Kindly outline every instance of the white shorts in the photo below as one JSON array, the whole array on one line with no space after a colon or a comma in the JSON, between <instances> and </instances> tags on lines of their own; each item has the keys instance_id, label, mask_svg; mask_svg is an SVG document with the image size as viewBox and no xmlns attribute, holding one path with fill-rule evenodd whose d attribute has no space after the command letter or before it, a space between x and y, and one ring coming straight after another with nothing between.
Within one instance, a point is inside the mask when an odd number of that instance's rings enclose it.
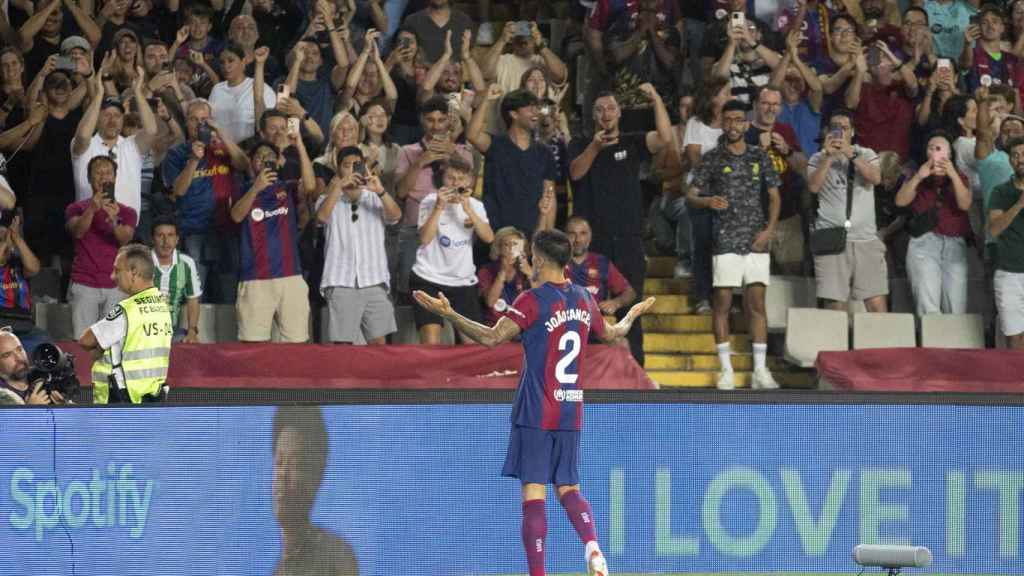
<instances>
[{"instance_id":1,"label":"white shorts","mask_svg":"<svg viewBox=\"0 0 1024 576\"><path fill-rule=\"evenodd\" d=\"M994 276L993 285L997 309L1003 334L1007 336L1013 336L1024 333L1024 273L1014 273L1001 270L996 270Z\"/></svg>"},{"instance_id":2,"label":"white shorts","mask_svg":"<svg viewBox=\"0 0 1024 576\"><path fill-rule=\"evenodd\" d=\"M743 255L728 253L713 256L713 288L738 288L753 284L761 284L768 286L770 282L770 255L766 253L750 253Z\"/></svg>"}]
</instances>

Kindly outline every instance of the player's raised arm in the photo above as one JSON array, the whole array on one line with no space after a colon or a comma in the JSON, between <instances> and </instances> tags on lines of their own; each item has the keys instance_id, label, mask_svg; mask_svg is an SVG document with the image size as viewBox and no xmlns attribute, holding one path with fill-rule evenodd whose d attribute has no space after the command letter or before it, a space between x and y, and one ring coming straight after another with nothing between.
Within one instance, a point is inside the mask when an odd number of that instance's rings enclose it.
<instances>
[{"instance_id":1,"label":"player's raised arm","mask_svg":"<svg viewBox=\"0 0 1024 576\"><path fill-rule=\"evenodd\" d=\"M601 318L604 323L604 332L596 334L600 339L606 342L610 342L625 337L630 330L634 321L645 313L652 307L655 302L655 297L648 297L643 301L633 305L625 316L617 323L611 324Z\"/></svg>"},{"instance_id":2,"label":"player's raised arm","mask_svg":"<svg viewBox=\"0 0 1024 576\"><path fill-rule=\"evenodd\" d=\"M442 292L438 292L438 298L434 298L422 291L413 291L413 296L418 303L429 311L451 321L454 328L470 339L485 346L492 347L510 341L520 334L520 327L514 322L506 317L501 317L493 328L469 319L454 311L449 302Z\"/></svg>"}]
</instances>

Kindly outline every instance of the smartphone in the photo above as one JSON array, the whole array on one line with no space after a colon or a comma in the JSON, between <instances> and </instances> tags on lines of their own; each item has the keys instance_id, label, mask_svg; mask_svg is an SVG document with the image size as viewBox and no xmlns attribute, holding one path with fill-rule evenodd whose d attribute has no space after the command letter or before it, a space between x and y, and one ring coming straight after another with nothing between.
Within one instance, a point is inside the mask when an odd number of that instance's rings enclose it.
<instances>
[{"instance_id":1,"label":"smartphone","mask_svg":"<svg viewBox=\"0 0 1024 576\"><path fill-rule=\"evenodd\" d=\"M976 26L980 24L980 14L975 14L969 17L969 25Z\"/></svg>"},{"instance_id":2,"label":"smartphone","mask_svg":"<svg viewBox=\"0 0 1024 576\"><path fill-rule=\"evenodd\" d=\"M212 139L212 130L207 123L201 123L197 130L197 136L200 141L205 145L209 145Z\"/></svg>"},{"instance_id":3,"label":"smartphone","mask_svg":"<svg viewBox=\"0 0 1024 576\"><path fill-rule=\"evenodd\" d=\"M273 172L277 172L277 164L275 160L268 160L263 161L263 170L269 170Z\"/></svg>"},{"instance_id":4,"label":"smartphone","mask_svg":"<svg viewBox=\"0 0 1024 576\"><path fill-rule=\"evenodd\" d=\"M939 58L937 61L937 69L952 69L952 65L950 59L946 58Z\"/></svg>"},{"instance_id":5,"label":"smartphone","mask_svg":"<svg viewBox=\"0 0 1024 576\"><path fill-rule=\"evenodd\" d=\"M732 27L737 28L742 28L746 26L745 16L743 12L733 12L731 15L731 23Z\"/></svg>"},{"instance_id":6,"label":"smartphone","mask_svg":"<svg viewBox=\"0 0 1024 576\"><path fill-rule=\"evenodd\" d=\"M546 105L541 107L540 106L539 113L542 115L546 116L550 114L551 112L551 107Z\"/></svg>"},{"instance_id":7,"label":"smartphone","mask_svg":"<svg viewBox=\"0 0 1024 576\"><path fill-rule=\"evenodd\" d=\"M365 163L362 161L358 161L353 164L353 173L361 176L365 179L367 176L367 169Z\"/></svg>"},{"instance_id":8,"label":"smartphone","mask_svg":"<svg viewBox=\"0 0 1024 576\"><path fill-rule=\"evenodd\" d=\"M278 100L286 99L290 97L290 88L287 84L283 84L279 89L277 96Z\"/></svg>"},{"instance_id":9,"label":"smartphone","mask_svg":"<svg viewBox=\"0 0 1024 576\"><path fill-rule=\"evenodd\" d=\"M55 70L65 71L70 72L75 72L77 67L75 61L72 57L64 56L57 56L55 62Z\"/></svg>"},{"instance_id":10,"label":"smartphone","mask_svg":"<svg viewBox=\"0 0 1024 576\"><path fill-rule=\"evenodd\" d=\"M516 36L530 37L532 33L531 26L529 21L518 21L516 27Z\"/></svg>"},{"instance_id":11,"label":"smartphone","mask_svg":"<svg viewBox=\"0 0 1024 576\"><path fill-rule=\"evenodd\" d=\"M293 117L289 117L287 124L287 130L289 135L298 135L300 132L300 122L299 118Z\"/></svg>"},{"instance_id":12,"label":"smartphone","mask_svg":"<svg viewBox=\"0 0 1024 576\"><path fill-rule=\"evenodd\" d=\"M838 128L837 128L830 130L829 136L834 139L841 139L843 135L843 130Z\"/></svg>"},{"instance_id":13,"label":"smartphone","mask_svg":"<svg viewBox=\"0 0 1024 576\"><path fill-rule=\"evenodd\" d=\"M400 48L405 49L411 47L412 39L408 36L404 36L400 39L399 44Z\"/></svg>"}]
</instances>

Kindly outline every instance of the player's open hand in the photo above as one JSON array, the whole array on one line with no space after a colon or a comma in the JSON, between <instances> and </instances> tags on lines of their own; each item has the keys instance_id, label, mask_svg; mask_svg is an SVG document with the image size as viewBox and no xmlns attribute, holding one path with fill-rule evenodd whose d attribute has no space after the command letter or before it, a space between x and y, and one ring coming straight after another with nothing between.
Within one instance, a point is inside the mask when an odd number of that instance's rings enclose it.
<instances>
[{"instance_id":1,"label":"player's open hand","mask_svg":"<svg viewBox=\"0 0 1024 576\"><path fill-rule=\"evenodd\" d=\"M413 296L417 303L427 310L442 317L448 317L453 311L449 301L442 292L438 292L438 297L435 298L420 290L413 291Z\"/></svg>"},{"instance_id":2,"label":"player's open hand","mask_svg":"<svg viewBox=\"0 0 1024 576\"><path fill-rule=\"evenodd\" d=\"M657 299L652 296L632 306L627 315L631 321L641 316L649 311L653 306L656 300Z\"/></svg>"}]
</instances>

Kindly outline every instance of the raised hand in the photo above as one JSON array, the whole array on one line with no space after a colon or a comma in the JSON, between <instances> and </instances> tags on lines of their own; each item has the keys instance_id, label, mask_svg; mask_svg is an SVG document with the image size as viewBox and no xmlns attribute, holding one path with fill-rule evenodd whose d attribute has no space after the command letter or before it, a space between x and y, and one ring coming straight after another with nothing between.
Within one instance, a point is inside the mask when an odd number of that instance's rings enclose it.
<instances>
[{"instance_id":1,"label":"raised hand","mask_svg":"<svg viewBox=\"0 0 1024 576\"><path fill-rule=\"evenodd\" d=\"M725 210L729 207L729 203L724 197L718 196L714 196L710 198L710 202L709 207L714 210L719 211Z\"/></svg>"},{"instance_id":2,"label":"raised hand","mask_svg":"<svg viewBox=\"0 0 1024 576\"><path fill-rule=\"evenodd\" d=\"M269 47L265 46L260 46L254 50L254 55L255 61L257 66L264 66L268 60L270 53Z\"/></svg>"},{"instance_id":3,"label":"raised hand","mask_svg":"<svg viewBox=\"0 0 1024 576\"><path fill-rule=\"evenodd\" d=\"M180 45L184 44L189 39L190 35L190 25L185 25L178 30L176 34L176 43Z\"/></svg>"},{"instance_id":4,"label":"raised hand","mask_svg":"<svg viewBox=\"0 0 1024 576\"><path fill-rule=\"evenodd\" d=\"M503 89L497 83L493 83L489 85L486 96L486 100L489 102L494 102L500 99L504 94Z\"/></svg>"}]
</instances>

